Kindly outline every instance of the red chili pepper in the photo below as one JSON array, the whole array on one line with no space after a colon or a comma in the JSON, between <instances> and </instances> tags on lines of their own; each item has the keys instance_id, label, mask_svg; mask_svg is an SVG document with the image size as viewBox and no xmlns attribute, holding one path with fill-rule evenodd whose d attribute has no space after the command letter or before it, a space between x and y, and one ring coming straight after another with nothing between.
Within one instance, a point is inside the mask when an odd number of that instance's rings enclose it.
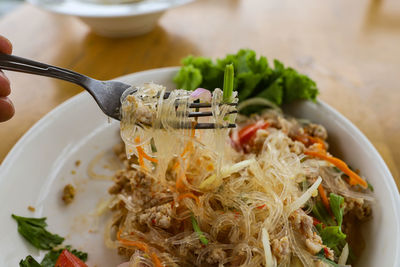
<instances>
[{"instance_id":1,"label":"red chili pepper","mask_svg":"<svg viewBox=\"0 0 400 267\"><path fill-rule=\"evenodd\" d=\"M257 207L259 209L261 209L265 207L267 205L265 204L262 205Z\"/></svg>"},{"instance_id":2,"label":"red chili pepper","mask_svg":"<svg viewBox=\"0 0 400 267\"><path fill-rule=\"evenodd\" d=\"M324 247L324 253L326 258L328 258L329 254L329 252L327 248L328 247Z\"/></svg>"},{"instance_id":3,"label":"red chili pepper","mask_svg":"<svg viewBox=\"0 0 400 267\"><path fill-rule=\"evenodd\" d=\"M156 224L156 220L154 219L152 219L152 224L155 225Z\"/></svg>"},{"instance_id":4,"label":"red chili pepper","mask_svg":"<svg viewBox=\"0 0 400 267\"><path fill-rule=\"evenodd\" d=\"M317 224L321 224L321 222L317 219L313 217L313 225L316 226Z\"/></svg>"},{"instance_id":5,"label":"red chili pepper","mask_svg":"<svg viewBox=\"0 0 400 267\"><path fill-rule=\"evenodd\" d=\"M248 125L241 129L238 134L239 140L240 145L243 145L249 142L259 129L265 129L269 127L269 123L262 120L260 120L255 123Z\"/></svg>"}]
</instances>

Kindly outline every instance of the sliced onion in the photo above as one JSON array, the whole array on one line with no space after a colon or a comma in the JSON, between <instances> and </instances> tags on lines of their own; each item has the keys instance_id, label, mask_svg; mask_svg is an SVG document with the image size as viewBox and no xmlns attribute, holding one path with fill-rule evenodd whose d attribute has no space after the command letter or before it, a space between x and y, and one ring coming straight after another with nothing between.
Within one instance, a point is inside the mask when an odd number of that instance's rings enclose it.
<instances>
[{"instance_id":1,"label":"sliced onion","mask_svg":"<svg viewBox=\"0 0 400 267\"><path fill-rule=\"evenodd\" d=\"M213 174L203 181L199 186L200 189L207 189L219 187L222 181L222 179L227 177L234 173L238 172L252 164L256 160L254 159L249 159L237 163L227 167L222 167L219 177L215 174Z\"/></svg>"},{"instance_id":2,"label":"sliced onion","mask_svg":"<svg viewBox=\"0 0 400 267\"><path fill-rule=\"evenodd\" d=\"M199 99L200 101L207 102L211 102L212 96L210 91L206 89L202 88L198 88L192 92L190 96L195 100Z\"/></svg>"},{"instance_id":3,"label":"sliced onion","mask_svg":"<svg viewBox=\"0 0 400 267\"><path fill-rule=\"evenodd\" d=\"M276 262L275 259L272 254L269 239L269 235L267 230L266 230L264 226L262 229L262 241L264 249L266 265L266 267L274 267L276 266Z\"/></svg>"},{"instance_id":4,"label":"sliced onion","mask_svg":"<svg viewBox=\"0 0 400 267\"><path fill-rule=\"evenodd\" d=\"M348 244L347 242L343 249L338 261L338 264L341 265L345 265L347 261L349 254L349 249Z\"/></svg>"},{"instance_id":5,"label":"sliced onion","mask_svg":"<svg viewBox=\"0 0 400 267\"><path fill-rule=\"evenodd\" d=\"M288 207L288 213L290 214L294 211L302 207L312 196L314 191L317 190L318 186L321 184L322 180L323 179L319 176L315 183L301 196L297 199L289 206Z\"/></svg>"}]
</instances>

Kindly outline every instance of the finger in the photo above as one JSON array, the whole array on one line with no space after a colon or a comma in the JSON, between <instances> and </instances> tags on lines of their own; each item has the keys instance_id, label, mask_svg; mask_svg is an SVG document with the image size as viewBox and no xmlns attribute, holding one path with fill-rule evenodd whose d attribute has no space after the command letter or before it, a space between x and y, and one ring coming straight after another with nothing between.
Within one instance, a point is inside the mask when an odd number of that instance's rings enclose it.
<instances>
[{"instance_id":1,"label":"finger","mask_svg":"<svg viewBox=\"0 0 400 267\"><path fill-rule=\"evenodd\" d=\"M9 95L11 91L9 79L7 77L4 73L0 71L0 97L4 97Z\"/></svg>"},{"instance_id":2,"label":"finger","mask_svg":"<svg viewBox=\"0 0 400 267\"><path fill-rule=\"evenodd\" d=\"M13 116L15 112L14 107L11 101L6 97L0 97L0 122L3 122L8 120Z\"/></svg>"},{"instance_id":3,"label":"finger","mask_svg":"<svg viewBox=\"0 0 400 267\"><path fill-rule=\"evenodd\" d=\"M0 35L0 52L2 53L11 54L12 52L12 45L10 41L6 38Z\"/></svg>"}]
</instances>

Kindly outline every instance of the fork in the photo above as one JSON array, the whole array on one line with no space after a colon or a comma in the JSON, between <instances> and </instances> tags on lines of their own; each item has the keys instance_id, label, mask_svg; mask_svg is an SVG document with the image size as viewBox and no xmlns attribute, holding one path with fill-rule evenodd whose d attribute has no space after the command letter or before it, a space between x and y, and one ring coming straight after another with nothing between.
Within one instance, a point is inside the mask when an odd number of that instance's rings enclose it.
<instances>
[{"instance_id":1,"label":"fork","mask_svg":"<svg viewBox=\"0 0 400 267\"><path fill-rule=\"evenodd\" d=\"M38 62L17 56L0 53L0 69L20 72L44 76L55 78L74 83L84 88L95 100L102 111L109 117L119 120L121 119L120 109L121 107L121 96L123 92L133 86L121 82L112 80L106 81L97 80L76 72L66 69ZM196 109L196 111L186 113L188 117L201 117L212 116L212 112L208 111L203 112L197 111L201 108L207 108L211 107L211 103L196 103L194 102L189 104L189 108ZM196 123L194 129L211 129L220 128L221 126L211 123ZM222 127L224 128L233 128L237 126L234 124L229 124ZM238 105L235 103L223 103L232 106ZM169 94L167 92L163 98L168 98ZM235 113L238 111L234 110L229 113Z\"/></svg>"}]
</instances>

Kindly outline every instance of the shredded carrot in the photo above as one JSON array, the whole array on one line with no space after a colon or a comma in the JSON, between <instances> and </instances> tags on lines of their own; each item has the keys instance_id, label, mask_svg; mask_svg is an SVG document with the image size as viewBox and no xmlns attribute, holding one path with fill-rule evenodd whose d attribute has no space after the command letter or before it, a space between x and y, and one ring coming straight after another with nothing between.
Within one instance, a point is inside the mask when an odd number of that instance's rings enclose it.
<instances>
[{"instance_id":1,"label":"shredded carrot","mask_svg":"<svg viewBox=\"0 0 400 267\"><path fill-rule=\"evenodd\" d=\"M153 158L147 154L146 154L144 150L141 146L137 146L138 153L141 153L143 157L144 158L152 162L157 163L158 163L158 160L154 158Z\"/></svg>"},{"instance_id":2,"label":"shredded carrot","mask_svg":"<svg viewBox=\"0 0 400 267\"><path fill-rule=\"evenodd\" d=\"M177 175L176 182L175 186L178 191L184 191L185 187L186 187L183 181L185 178L185 170L182 170L178 167L180 167L180 163L181 162L177 161L172 168L173 169L177 172Z\"/></svg>"},{"instance_id":3,"label":"shredded carrot","mask_svg":"<svg viewBox=\"0 0 400 267\"><path fill-rule=\"evenodd\" d=\"M144 159L146 159L152 162L157 163L158 163L158 160L152 157L145 153L144 149L140 146L138 145L136 148L138 152L138 157L139 163L142 168L146 169L143 158ZM140 138L141 137L137 136L134 141L137 143L141 142L140 141Z\"/></svg>"},{"instance_id":4,"label":"shredded carrot","mask_svg":"<svg viewBox=\"0 0 400 267\"><path fill-rule=\"evenodd\" d=\"M320 158L329 162L336 166L339 169L349 176L349 184L352 185L356 185L358 184L366 189L368 186L367 182L349 168L346 163L341 160L337 158L333 157L321 152L311 151L305 151L304 154L306 155Z\"/></svg>"},{"instance_id":5,"label":"shredded carrot","mask_svg":"<svg viewBox=\"0 0 400 267\"><path fill-rule=\"evenodd\" d=\"M136 247L146 253L149 254L152 259L153 262L156 267L164 267L161 263L160 259L158 257L155 252L150 252L148 245L146 243L138 241L133 241L125 239L120 237L122 230L123 229L120 229L117 234L117 240L122 244L126 246L131 246Z\"/></svg>"},{"instance_id":6,"label":"shredded carrot","mask_svg":"<svg viewBox=\"0 0 400 267\"><path fill-rule=\"evenodd\" d=\"M318 191L321 197L322 202L325 207L329 212L331 211L330 206L329 199L328 199L325 191L322 185L320 184L318 187Z\"/></svg>"},{"instance_id":7,"label":"shredded carrot","mask_svg":"<svg viewBox=\"0 0 400 267\"><path fill-rule=\"evenodd\" d=\"M187 153L192 150L193 145L192 142L193 141L188 141L188 142L185 147L183 152L182 152L180 156L183 158L185 155Z\"/></svg>"},{"instance_id":8,"label":"shredded carrot","mask_svg":"<svg viewBox=\"0 0 400 267\"><path fill-rule=\"evenodd\" d=\"M318 144L323 148L321 149L326 150L325 144L323 140L322 139L317 137L307 136L307 137L313 145L314 144Z\"/></svg>"},{"instance_id":9,"label":"shredded carrot","mask_svg":"<svg viewBox=\"0 0 400 267\"><path fill-rule=\"evenodd\" d=\"M185 146L184 150L183 151L180 156L183 158L185 154L192 150L193 148L193 144L191 140L189 140ZM198 123L194 122L193 123L191 131L191 138L194 138L195 136L195 125Z\"/></svg>"},{"instance_id":10,"label":"shredded carrot","mask_svg":"<svg viewBox=\"0 0 400 267\"><path fill-rule=\"evenodd\" d=\"M176 180L176 189L178 190L182 190L182 192L185 188L185 185L183 181L185 177L185 172L183 170L179 170L179 172L178 176Z\"/></svg>"},{"instance_id":11,"label":"shredded carrot","mask_svg":"<svg viewBox=\"0 0 400 267\"><path fill-rule=\"evenodd\" d=\"M147 170L147 168L144 162L143 155L139 150L138 148L138 157L139 165L145 170Z\"/></svg>"},{"instance_id":12,"label":"shredded carrot","mask_svg":"<svg viewBox=\"0 0 400 267\"><path fill-rule=\"evenodd\" d=\"M191 137L194 138L195 137L195 133L196 131L195 127L197 123L198 122L193 122L191 132Z\"/></svg>"},{"instance_id":13,"label":"shredded carrot","mask_svg":"<svg viewBox=\"0 0 400 267\"><path fill-rule=\"evenodd\" d=\"M178 162L177 160L172 168L174 170L176 170L180 165L179 160Z\"/></svg>"},{"instance_id":14,"label":"shredded carrot","mask_svg":"<svg viewBox=\"0 0 400 267\"><path fill-rule=\"evenodd\" d=\"M308 135L298 135L294 137L294 139L302 143L307 146L309 146L313 144L317 144L319 145L321 149L326 150L326 147L324 142L321 138L315 137Z\"/></svg>"},{"instance_id":15,"label":"shredded carrot","mask_svg":"<svg viewBox=\"0 0 400 267\"><path fill-rule=\"evenodd\" d=\"M176 189L180 190L178 191L182 191L185 189L185 185L183 181L185 178L186 177L185 174L186 171L189 166L189 164L187 164L184 169L185 170L178 170L178 176L176 180ZM183 161L185 160L184 156L188 153L192 152L194 147L193 144L193 143L190 139L185 146L184 150L183 151L180 156L182 160ZM191 137L194 138L195 136L195 128L196 122L194 122L193 125L193 127L191 131ZM180 167L180 162L178 161L174 164L173 169L176 170Z\"/></svg>"},{"instance_id":16,"label":"shredded carrot","mask_svg":"<svg viewBox=\"0 0 400 267\"><path fill-rule=\"evenodd\" d=\"M207 165L206 168L207 171L213 171L214 169L214 165L211 163Z\"/></svg>"},{"instance_id":17,"label":"shredded carrot","mask_svg":"<svg viewBox=\"0 0 400 267\"><path fill-rule=\"evenodd\" d=\"M186 194L182 194L178 196L178 201L179 201L185 198L190 198L194 199L197 205L201 204L200 203L200 202L199 198L192 193L184 193Z\"/></svg>"}]
</instances>

